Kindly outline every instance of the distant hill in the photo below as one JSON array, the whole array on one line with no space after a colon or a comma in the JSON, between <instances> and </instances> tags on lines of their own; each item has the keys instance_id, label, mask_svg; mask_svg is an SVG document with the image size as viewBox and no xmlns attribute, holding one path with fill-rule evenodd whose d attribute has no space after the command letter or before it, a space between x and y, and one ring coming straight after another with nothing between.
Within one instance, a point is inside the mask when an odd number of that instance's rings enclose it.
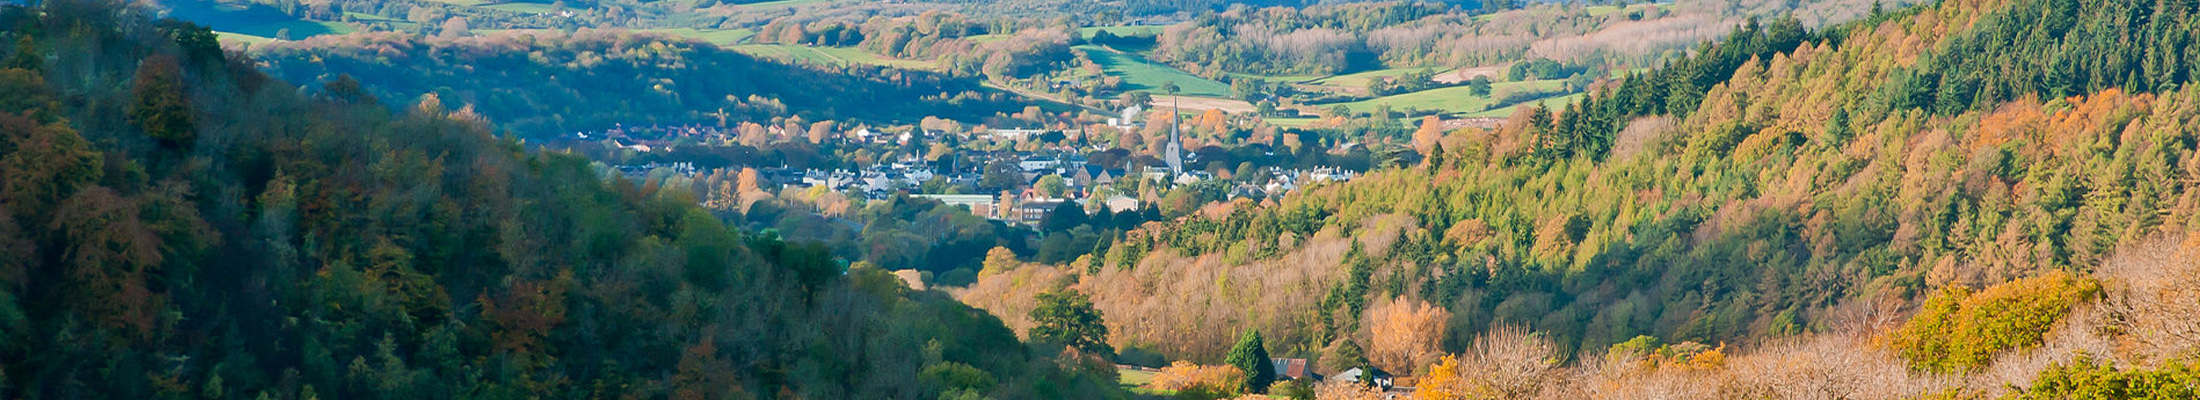
<instances>
[{"instance_id":1,"label":"distant hill","mask_svg":"<svg viewBox=\"0 0 2200 400\"><path fill-rule=\"evenodd\" d=\"M451 104L468 104L497 125L532 135L608 128L616 124L677 124L714 123L720 111L736 122L798 116L811 120L855 120L909 125L929 116L974 120L1023 110L1025 99L983 87L975 80L927 72L866 66L798 65L760 59L714 45L670 35L613 30L573 32L533 31L494 33L473 37L442 39L390 33L319 37L300 41L255 46L254 53L276 77L297 82L327 81L344 74L354 77L378 97L406 103L432 92Z\"/></svg>"}]
</instances>

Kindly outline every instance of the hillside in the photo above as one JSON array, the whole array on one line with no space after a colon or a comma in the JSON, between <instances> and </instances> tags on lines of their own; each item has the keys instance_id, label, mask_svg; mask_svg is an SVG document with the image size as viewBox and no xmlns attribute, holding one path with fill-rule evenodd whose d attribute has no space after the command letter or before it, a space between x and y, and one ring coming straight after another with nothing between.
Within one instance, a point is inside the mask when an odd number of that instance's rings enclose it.
<instances>
[{"instance_id":1,"label":"hillside","mask_svg":"<svg viewBox=\"0 0 2200 400\"><path fill-rule=\"evenodd\" d=\"M455 104L467 104L500 127L532 135L606 129L618 125L718 123L721 113L730 121L762 121L796 116L809 120L854 120L906 124L935 116L975 121L1001 113L1019 112L1029 103L1008 93L984 88L978 81L927 72L858 65L792 64L760 59L704 42L666 34L618 30L583 30L578 32L522 31L489 33L474 37L436 38L390 33L323 36L304 40L253 46L253 52L277 78L301 82L326 81L346 74L364 83L370 94L397 102L408 102L433 93Z\"/></svg>"},{"instance_id":2,"label":"hillside","mask_svg":"<svg viewBox=\"0 0 2200 400\"><path fill-rule=\"evenodd\" d=\"M1751 362L1812 364L1801 355L1899 353L1899 361L1933 373L2012 369L2005 375L1921 375L1869 398L1904 398L1936 393L2019 394L2048 365L2149 366L2194 355L2192 338L2103 351L2165 333L2075 317L2069 332L2058 318L2092 296L2080 281L2108 282L2110 299L2145 281L2105 266L2114 254L2174 254L2200 221L2195 121L2200 92L2191 88L2199 10L2183 2L1949 0L1810 31L1794 20L1753 21L1693 56L1597 89L1591 98L1560 110L1523 109L1500 130L1468 129L1417 141L1427 162L1267 203L1240 202L1231 208L1136 230L1091 263L989 274L960 298L1003 315L1013 315L1031 276L1060 273L1107 315L1117 347L1156 349L1171 357L1213 364L1238 330L1260 330L1279 353L1316 358L1331 368L1353 366L1359 356L1387 370L1430 373L1440 354L1461 354L1466 364L1434 369L1433 375L1462 374L1518 326L1533 332L1548 356L1621 380L1606 354L1635 354L1720 343L1766 351ZM2013 296L2046 304L2032 326L2110 344L2085 348L2098 364L2072 364L2077 347L2051 347L2018 367L1972 359L1943 370L1940 357L1869 339L1921 307L2008 282L2024 283L1980 293L2049 293L2071 287L2071 302ZM1715 369L1690 379L1739 379L1711 386L1666 382L1689 398L1752 398L1780 392L1740 370ZM2037 331L2028 340L1954 335L1940 340L1981 340L1993 352L2042 347ZM1843 374L1804 383L1871 387ZM2150 266L2188 277L2200 268L2183 262ZM1593 397L1536 389L1508 396ZM1830 364L1844 368L1879 362L1858 358ZM1209 335L1174 334L1193 329L1223 331Z\"/></svg>"},{"instance_id":3,"label":"hillside","mask_svg":"<svg viewBox=\"0 0 2200 400\"><path fill-rule=\"evenodd\" d=\"M0 72L0 256L0 398L734 398L1119 398L1112 369L1094 358L1021 344L997 319L934 292L913 291L876 267L846 267L819 245L730 230L686 193L626 180L574 154L528 152L515 138L503 137L473 109L448 110L436 96L381 100L351 79L314 82L312 94L254 70L255 61L220 49L211 30L174 20L151 20L146 9L107 2L61 0L0 8L0 37L9 38ZM413 104L396 112L379 101Z\"/></svg>"}]
</instances>

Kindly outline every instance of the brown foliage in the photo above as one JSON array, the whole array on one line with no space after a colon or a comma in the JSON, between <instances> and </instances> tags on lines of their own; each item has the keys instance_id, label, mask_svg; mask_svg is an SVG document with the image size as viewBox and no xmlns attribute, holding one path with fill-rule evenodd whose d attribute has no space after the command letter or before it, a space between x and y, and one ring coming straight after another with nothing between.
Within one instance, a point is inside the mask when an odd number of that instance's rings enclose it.
<instances>
[{"instance_id":1,"label":"brown foliage","mask_svg":"<svg viewBox=\"0 0 2200 400\"><path fill-rule=\"evenodd\" d=\"M2108 316L2126 325L2120 331L2125 342L2123 347L2143 360L2157 361L2176 357L2200 355L2200 234L2180 238L2175 236L2156 239L2131 246L2118 253L2102 266L2098 273L2111 281L2111 288L2103 307Z\"/></svg>"},{"instance_id":2,"label":"brown foliage","mask_svg":"<svg viewBox=\"0 0 2200 400\"><path fill-rule=\"evenodd\" d=\"M153 293L148 286L148 277L156 273L163 259L161 252L162 240L140 217L137 205L110 189L94 186L79 191L64 202L52 220L53 230L61 234L70 245L62 255L69 268L67 275L78 305L106 327L127 330L143 338L155 328L155 314L165 300L163 296Z\"/></svg>"},{"instance_id":3,"label":"brown foliage","mask_svg":"<svg viewBox=\"0 0 2200 400\"><path fill-rule=\"evenodd\" d=\"M482 308L482 314L499 328L494 334L494 341L498 349L522 354L541 350L541 339L547 337L550 331L565 320L565 294L574 282L570 272L562 272L555 279L544 281L526 280L514 277L505 292L492 299L485 293L478 300Z\"/></svg>"},{"instance_id":4,"label":"brown foliage","mask_svg":"<svg viewBox=\"0 0 2200 400\"><path fill-rule=\"evenodd\" d=\"M156 55L146 58L140 65L135 75L133 93L134 100L129 110L129 119L149 136L159 140L164 147L186 147L195 140L196 128L190 104L185 95L181 68L173 57Z\"/></svg>"}]
</instances>

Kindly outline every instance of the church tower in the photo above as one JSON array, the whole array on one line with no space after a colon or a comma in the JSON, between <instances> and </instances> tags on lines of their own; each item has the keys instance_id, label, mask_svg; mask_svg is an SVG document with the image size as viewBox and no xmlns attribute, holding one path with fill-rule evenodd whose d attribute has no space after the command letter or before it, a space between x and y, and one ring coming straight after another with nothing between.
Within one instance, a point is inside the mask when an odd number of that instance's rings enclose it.
<instances>
[{"instance_id":1,"label":"church tower","mask_svg":"<svg viewBox=\"0 0 2200 400\"><path fill-rule=\"evenodd\" d=\"M1172 94L1172 122L1169 139L1166 145L1166 156L1165 161L1171 170L1171 179L1183 173L1183 166L1181 138L1181 113L1177 103L1177 97Z\"/></svg>"}]
</instances>

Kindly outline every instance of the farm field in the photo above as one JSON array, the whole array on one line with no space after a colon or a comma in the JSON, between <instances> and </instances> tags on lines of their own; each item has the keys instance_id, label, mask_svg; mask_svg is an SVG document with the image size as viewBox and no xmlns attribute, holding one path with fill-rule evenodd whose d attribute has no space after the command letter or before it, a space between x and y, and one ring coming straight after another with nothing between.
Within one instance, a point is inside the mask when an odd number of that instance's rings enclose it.
<instances>
[{"instance_id":1,"label":"farm field","mask_svg":"<svg viewBox=\"0 0 2200 400\"><path fill-rule=\"evenodd\" d=\"M1261 120L1273 125L1281 127L1300 128L1308 127L1319 118L1305 117L1298 118L1265 118Z\"/></svg>"},{"instance_id":2,"label":"farm field","mask_svg":"<svg viewBox=\"0 0 2200 400\"><path fill-rule=\"evenodd\" d=\"M1165 27L1156 25L1141 25L1137 26L1086 27L1078 29L1085 37L1089 38L1098 32L1105 31L1117 36L1146 36L1159 35Z\"/></svg>"},{"instance_id":3,"label":"farm field","mask_svg":"<svg viewBox=\"0 0 2200 400\"><path fill-rule=\"evenodd\" d=\"M1183 96L1156 95L1152 104L1156 109L1160 109L1172 106L1190 112L1194 112L1215 109L1228 113L1237 114L1253 112L1254 108L1252 104L1241 100L1226 98Z\"/></svg>"},{"instance_id":4,"label":"farm field","mask_svg":"<svg viewBox=\"0 0 2200 400\"><path fill-rule=\"evenodd\" d=\"M1119 386L1131 392L1152 396L1174 396L1174 392L1152 390L1142 387L1152 380L1156 373L1131 369L1118 369Z\"/></svg>"},{"instance_id":5,"label":"farm field","mask_svg":"<svg viewBox=\"0 0 2200 400\"><path fill-rule=\"evenodd\" d=\"M275 42L275 39L271 38L230 32L216 32L217 40L224 43L241 43L249 45L257 45Z\"/></svg>"},{"instance_id":6,"label":"farm field","mask_svg":"<svg viewBox=\"0 0 2200 400\"><path fill-rule=\"evenodd\" d=\"M256 37L269 40L282 36L286 31L290 39L298 39L327 34L342 34L352 32L352 28L342 23L300 20L269 7L257 5L236 5L207 1L174 1L167 4L170 8L170 15L175 18L193 21L202 21L212 29L218 32L230 33L231 38L246 42L257 40L245 36Z\"/></svg>"},{"instance_id":7,"label":"farm field","mask_svg":"<svg viewBox=\"0 0 2200 400\"><path fill-rule=\"evenodd\" d=\"M1076 46L1075 48L1086 52L1094 62L1100 64L1106 74L1123 78L1126 89L1159 93L1164 83L1173 82L1181 89L1180 94L1188 96L1215 97L1226 97L1230 95L1230 89L1228 85L1187 73L1177 69L1149 61L1137 56L1118 52L1095 46Z\"/></svg>"},{"instance_id":8,"label":"farm field","mask_svg":"<svg viewBox=\"0 0 2200 400\"><path fill-rule=\"evenodd\" d=\"M1567 106L1578 101L1588 94L1585 93L1578 93L1562 96L1552 97L1534 101L1525 102L1501 108L1483 111L1463 114L1464 117L1507 117L1514 113L1520 107L1541 105L1549 109L1555 109Z\"/></svg>"},{"instance_id":9,"label":"farm field","mask_svg":"<svg viewBox=\"0 0 2200 400\"><path fill-rule=\"evenodd\" d=\"M557 9L551 4L541 3L512 2L499 4L476 6L480 8L522 13L543 14L552 12Z\"/></svg>"},{"instance_id":10,"label":"farm field","mask_svg":"<svg viewBox=\"0 0 2200 400\"><path fill-rule=\"evenodd\" d=\"M1327 86L1333 86L1351 88L1366 88L1373 79L1386 76L1393 77L1400 76L1430 68L1394 68L1388 69L1366 71L1320 78L1312 80L1308 83ZM1443 70L1435 70L1439 73L1447 72Z\"/></svg>"}]
</instances>

